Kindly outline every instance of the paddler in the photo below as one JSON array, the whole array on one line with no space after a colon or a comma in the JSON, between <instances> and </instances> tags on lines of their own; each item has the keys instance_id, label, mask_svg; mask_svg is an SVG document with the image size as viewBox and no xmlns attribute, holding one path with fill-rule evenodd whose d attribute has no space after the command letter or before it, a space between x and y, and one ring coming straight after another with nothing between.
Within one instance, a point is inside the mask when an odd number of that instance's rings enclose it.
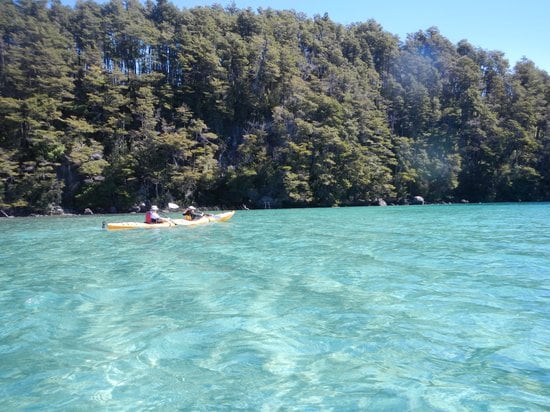
<instances>
[{"instance_id":1,"label":"paddler","mask_svg":"<svg viewBox=\"0 0 550 412\"><path fill-rule=\"evenodd\" d=\"M186 220L196 220L201 218L206 215L205 214L197 209L193 206L189 206L183 211L183 215Z\"/></svg>"},{"instance_id":2,"label":"paddler","mask_svg":"<svg viewBox=\"0 0 550 412\"><path fill-rule=\"evenodd\" d=\"M152 205L149 211L146 213L145 218L145 223L149 224L153 224L160 223L170 220L166 219L159 216L158 211L159 210L157 206L156 205Z\"/></svg>"}]
</instances>

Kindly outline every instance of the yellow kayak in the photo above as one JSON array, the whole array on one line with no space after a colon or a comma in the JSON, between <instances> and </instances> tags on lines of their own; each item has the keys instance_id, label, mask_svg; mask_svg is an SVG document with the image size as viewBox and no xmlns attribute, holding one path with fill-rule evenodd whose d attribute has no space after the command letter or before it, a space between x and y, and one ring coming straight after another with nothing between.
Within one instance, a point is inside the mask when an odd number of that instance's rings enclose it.
<instances>
[{"instance_id":1,"label":"yellow kayak","mask_svg":"<svg viewBox=\"0 0 550 412\"><path fill-rule=\"evenodd\" d=\"M194 226L211 223L212 222L223 222L232 218L236 211L230 211L223 213L205 216L195 220L177 219L171 219L168 221L160 223L150 224L139 222L132 222L104 223L103 227L109 230L119 230L142 229L156 229L183 226Z\"/></svg>"}]
</instances>

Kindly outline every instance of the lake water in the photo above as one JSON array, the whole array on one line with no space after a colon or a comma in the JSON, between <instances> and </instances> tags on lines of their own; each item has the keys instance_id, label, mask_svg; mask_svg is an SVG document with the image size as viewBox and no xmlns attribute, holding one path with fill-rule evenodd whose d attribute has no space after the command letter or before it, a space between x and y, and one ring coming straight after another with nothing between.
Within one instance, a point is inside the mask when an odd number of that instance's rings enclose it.
<instances>
[{"instance_id":1,"label":"lake water","mask_svg":"<svg viewBox=\"0 0 550 412\"><path fill-rule=\"evenodd\" d=\"M142 220L137 215L0 219L0 410L7 410L390 410L550 410L550 203L238 211L230 222L198 227L110 232L101 229L101 221Z\"/></svg>"}]
</instances>

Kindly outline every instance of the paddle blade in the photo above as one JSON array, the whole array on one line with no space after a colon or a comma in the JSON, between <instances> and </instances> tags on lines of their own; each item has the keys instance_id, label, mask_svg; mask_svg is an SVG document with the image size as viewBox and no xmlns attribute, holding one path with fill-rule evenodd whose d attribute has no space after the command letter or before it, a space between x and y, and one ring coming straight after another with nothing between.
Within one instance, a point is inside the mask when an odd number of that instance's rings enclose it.
<instances>
[{"instance_id":1,"label":"paddle blade","mask_svg":"<svg viewBox=\"0 0 550 412\"><path fill-rule=\"evenodd\" d=\"M178 205L174 203L168 203L168 208L171 209L179 209L179 205Z\"/></svg>"}]
</instances>

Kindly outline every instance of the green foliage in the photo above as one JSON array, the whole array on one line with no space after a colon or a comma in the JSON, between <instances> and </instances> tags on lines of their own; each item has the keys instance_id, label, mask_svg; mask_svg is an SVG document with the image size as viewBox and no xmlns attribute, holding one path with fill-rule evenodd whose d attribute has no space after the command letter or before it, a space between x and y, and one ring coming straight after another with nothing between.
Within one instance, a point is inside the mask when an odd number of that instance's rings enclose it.
<instances>
[{"instance_id":1,"label":"green foliage","mask_svg":"<svg viewBox=\"0 0 550 412\"><path fill-rule=\"evenodd\" d=\"M0 3L0 206L20 213L45 212L56 203L73 209L124 210L141 201L196 203L232 206L300 206L368 204L381 197L394 202L419 194L429 201L468 199L472 201L550 200L550 77L527 59L510 68L501 52L478 49L464 40L454 45L434 27L409 35L402 43L373 20L345 26L332 22L327 14L310 19L297 12L216 6L179 9L167 1L110 0L106 2L80 1L72 9L54 1L8 0Z\"/></svg>"}]
</instances>

